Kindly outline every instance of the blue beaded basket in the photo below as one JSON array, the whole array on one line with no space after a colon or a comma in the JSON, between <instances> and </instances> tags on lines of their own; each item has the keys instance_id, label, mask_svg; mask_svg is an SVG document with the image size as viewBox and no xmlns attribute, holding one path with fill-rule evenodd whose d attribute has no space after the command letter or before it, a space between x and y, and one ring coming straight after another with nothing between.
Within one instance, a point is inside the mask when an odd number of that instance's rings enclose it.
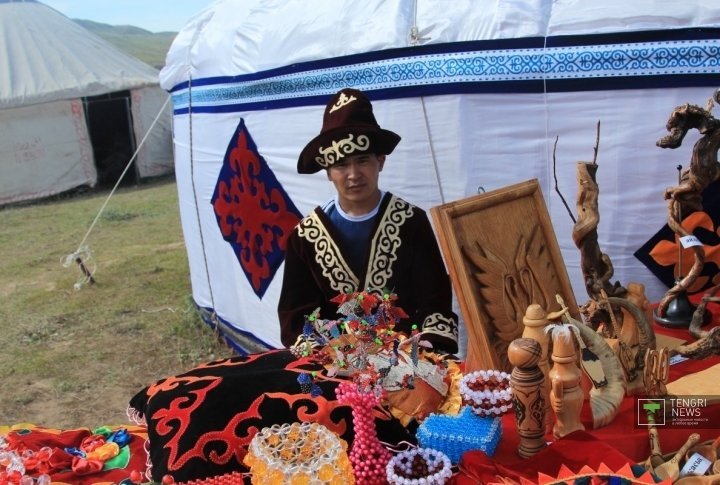
<instances>
[{"instance_id":1,"label":"blue beaded basket","mask_svg":"<svg viewBox=\"0 0 720 485\"><path fill-rule=\"evenodd\" d=\"M433 413L424 420L419 427L416 434L420 446L437 450L446 454L453 464L457 464L464 453L471 450L480 450L489 456L493 456L502 435L501 418L481 417L475 414L469 406L463 406L459 414L454 416Z\"/></svg>"}]
</instances>

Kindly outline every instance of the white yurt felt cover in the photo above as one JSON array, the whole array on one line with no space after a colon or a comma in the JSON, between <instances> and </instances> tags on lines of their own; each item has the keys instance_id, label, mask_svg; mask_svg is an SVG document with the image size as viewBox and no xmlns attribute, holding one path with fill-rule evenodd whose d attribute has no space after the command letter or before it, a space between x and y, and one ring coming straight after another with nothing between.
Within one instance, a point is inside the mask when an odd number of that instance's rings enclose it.
<instances>
[{"instance_id":1,"label":"white yurt felt cover","mask_svg":"<svg viewBox=\"0 0 720 485\"><path fill-rule=\"evenodd\" d=\"M112 45L43 3L31 0L0 0L0 154L0 205L54 195L82 185L94 186L98 177L83 98L129 91L134 137L138 144L147 136L146 146L136 155L137 171L140 178L173 173L171 118L167 92L160 88L157 70Z\"/></svg>"},{"instance_id":2,"label":"white yurt felt cover","mask_svg":"<svg viewBox=\"0 0 720 485\"><path fill-rule=\"evenodd\" d=\"M72 99L158 84L157 70L141 61L120 51L55 10L39 2L0 0L0 31L3 37L3 54L0 58L0 108L10 108L64 99Z\"/></svg>"},{"instance_id":3,"label":"white yurt felt cover","mask_svg":"<svg viewBox=\"0 0 720 485\"><path fill-rule=\"evenodd\" d=\"M719 85L720 10L701 0L676 1L502 0L492 1L368 0L363 2L308 0L218 0L189 20L172 45L159 79L173 99L176 172L195 303L212 313L239 350L281 346L276 310L282 279L282 237L297 219L334 194L324 174L298 175L295 168L300 150L320 129L324 105L331 94L348 85L368 92L380 125L403 136L381 174L381 186L427 210L438 205L533 178L539 180L577 300L586 301L578 251L571 238L573 223L555 189L553 153L556 138L555 160L558 188L574 209L576 161L592 161L598 120L601 124L598 156L601 222L598 228L601 249L613 259L616 280L643 282L651 299L657 299L667 290L632 254L665 223L667 210L662 191L677 181L676 164L688 162L695 133L690 133L680 150L664 150L656 147L672 108L685 103L704 105Z\"/></svg>"}]
</instances>

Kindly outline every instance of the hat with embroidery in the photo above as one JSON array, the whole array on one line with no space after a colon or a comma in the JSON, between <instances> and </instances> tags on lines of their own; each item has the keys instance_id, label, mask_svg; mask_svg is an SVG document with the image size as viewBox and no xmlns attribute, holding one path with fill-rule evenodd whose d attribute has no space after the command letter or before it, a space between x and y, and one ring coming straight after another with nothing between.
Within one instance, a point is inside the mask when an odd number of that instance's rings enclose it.
<instances>
[{"instance_id":1,"label":"hat with embroidery","mask_svg":"<svg viewBox=\"0 0 720 485\"><path fill-rule=\"evenodd\" d=\"M386 155L391 153L402 138L395 133L381 128L376 121L370 101L364 93L355 89L347 88L341 90L332 97L325 108L321 132L306 145L299 156L297 170L301 174L311 174L327 168L347 156L366 153L374 153L378 155Z\"/></svg>"}]
</instances>

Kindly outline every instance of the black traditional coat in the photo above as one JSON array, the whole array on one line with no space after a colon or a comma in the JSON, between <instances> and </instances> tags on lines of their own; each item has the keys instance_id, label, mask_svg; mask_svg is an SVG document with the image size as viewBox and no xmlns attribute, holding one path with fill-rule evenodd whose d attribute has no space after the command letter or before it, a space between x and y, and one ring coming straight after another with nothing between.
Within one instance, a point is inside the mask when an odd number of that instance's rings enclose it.
<instances>
[{"instance_id":1,"label":"black traditional coat","mask_svg":"<svg viewBox=\"0 0 720 485\"><path fill-rule=\"evenodd\" d=\"M288 238L283 285L278 307L282 341L285 346L291 346L302 332L306 316L319 307L321 318L336 318L338 305L329 301L341 293L349 293L369 289L375 292L389 291L399 296L396 304L410 316L398 323L395 330L409 333L413 324L423 331L436 350L457 353L457 319L452 310L452 296L450 282L430 223L425 211L387 192L381 202L366 258L364 274L355 274L346 261L343 245L335 227L319 206L298 224Z\"/></svg>"}]
</instances>

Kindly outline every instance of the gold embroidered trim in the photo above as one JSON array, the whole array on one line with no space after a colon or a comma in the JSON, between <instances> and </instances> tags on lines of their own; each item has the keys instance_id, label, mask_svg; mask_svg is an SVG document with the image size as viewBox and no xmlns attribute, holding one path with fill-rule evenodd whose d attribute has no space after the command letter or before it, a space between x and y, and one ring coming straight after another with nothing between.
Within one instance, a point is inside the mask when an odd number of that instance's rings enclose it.
<instances>
[{"instance_id":1,"label":"gold embroidered trim","mask_svg":"<svg viewBox=\"0 0 720 485\"><path fill-rule=\"evenodd\" d=\"M458 331L456 322L452 318L448 318L437 312L426 317L423 323L422 331L431 333L452 339L452 340L457 341L458 337Z\"/></svg>"},{"instance_id":2,"label":"gold embroidered trim","mask_svg":"<svg viewBox=\"0 0 720 485\"><path fill-rule=\"evenodd\" d=\"M337 110L349 104L357 99L356 97L352 95L348 97L345 93L341 93L338 99L334 105L333 105L329 111L330 114Z\"/></svg>"},{"instance_id":3,"label":"gold embroidered trim","mask_svg":"<svg viewBox=\"0 0 720 485\"><path fill-rule=\"evenodd\" d=\"M322 274L329 282L332 289L338 292L350 293L358 289L359 281L343 258L338 248L325 227L315 212L302 219L298 227L298 235L313 244L315 251L315 261L322 270Z\"/></svg>"},{"instance_id":4,"label":"gold embroidered trim","mask_svg":"<svg viewBox=\"0 0 720 485\"><path fill-rule=\"evenodd\" d=\"M319 152L321 156L315 157L316 163L325 168L348 155L356 151L364 151L369 149L370 145L370 138L366 135L361 135L357 137L357 142L354 143L355 135L350 134L345 138L337 141L333 140L331 145L326 148L320 147Z\"/></svg>"},{"instance_id":5,"label":"gold embroidered trim","mask_svg":"<svg viewBox=\"0 0 720 485\"><path fill-rule=\"evenodd\" d=\"M391 266L397 258L396 253L402 242L399 236L401 226L412 216L414 211L413 206L392 194L391 199L379 225L378 230L372 240L365 287L378 288L385 288L392 275Z\"/></svg>"}]
</instances>

